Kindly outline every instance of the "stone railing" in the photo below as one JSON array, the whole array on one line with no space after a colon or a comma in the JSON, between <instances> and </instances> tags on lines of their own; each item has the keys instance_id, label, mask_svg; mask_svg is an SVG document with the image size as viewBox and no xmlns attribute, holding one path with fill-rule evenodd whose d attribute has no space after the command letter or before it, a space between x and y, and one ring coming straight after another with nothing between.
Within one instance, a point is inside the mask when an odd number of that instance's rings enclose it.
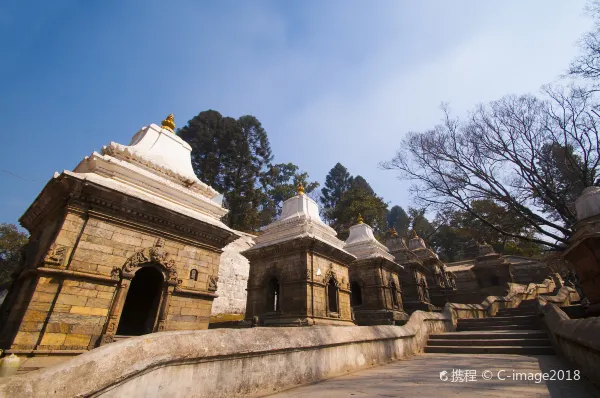
<instances>
[{"instance_id":1,"label":"stone railing","mask_svg":"<svg viewBox=\"0 0 600 398\"><path fill-rule=\"evenodd\" d=\"M327 378L420 353L430 333L440 333L455 330L455 319L448 304L442 313L414 312L405 326L332 327L326 326L287 328L221 329L198 331L164 332L135 337L98 348L67 361L48 368L0 380L0 397L72 397L76 396L133 397L139 396L202 397L232 397L263 394Z\"/></svg>"},{"instance_id":2,"label":"stone railing","mask_svg":"<svg viewBox=\"0 0 600 398\"><path fill-rule=\"evenodd\" d=\"M542 294L554 291L556 284L553 278L547 278L540 284L531 283L528 285L509 283L507 296L489 296L480 304L464 304L450 303L446 304L452 309L453 317L462 319L467 318L482 318L494 316L499 309L504 308L516 308L524 300L533 299ZM551 297L546 296L547 300Z\"/></svg>"},{"instance_id":3,"label":"stone railing","mask_svg":"<svg viewBox=\"0 0 600 398\"><path fill-rule=\"evenodd\" d=\"M559 308L554 304L541 298L538 301L538 310L541 314L549 335L551 341L557 352L565 358L573 365L574 369L580 370L586 377L596 384L600 385L600 337L600 317L592 317L584 319L571 319Z\"/></svg>"}]
</instances>

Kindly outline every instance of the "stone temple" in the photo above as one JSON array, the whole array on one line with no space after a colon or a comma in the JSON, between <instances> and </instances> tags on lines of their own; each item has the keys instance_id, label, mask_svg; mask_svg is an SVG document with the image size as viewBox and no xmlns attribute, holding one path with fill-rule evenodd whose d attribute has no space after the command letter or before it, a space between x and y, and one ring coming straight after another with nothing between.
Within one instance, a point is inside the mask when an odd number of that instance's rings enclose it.
<instances>
[{"instance_id":1,"label":"stone temple","mask_svg":"<svg viewBox=\"0 0 600 398\"><path fill-rule=\"evenodd\" d=\"M174 126L172 115L159 126L152 124L135 133L129 146L113 143L85 158L74 170L55 174L19 221L31 234L22 267L2 307L2 347L17 353L46 353L64 350L76 352L114 341L115 335L140 335L158 331L208 328L212 302L216 296L220 254L223 248L240 236L219 220L227 213L218 200L219 194L196 177L190 162L191 147L173 132Z\"/></svg>"},{"instance_id":2,"label":"stone temple","mask_svg":"<svg viewBox=\"0 0 600 398\"><path fill-rule=\"evenodd\" d=\"M590 379L600 383L600 350L598 321L600 261L596 248L599 237L600 187L588 188L577 203L578 223L565 254L581 278L565 281L538 260L495 253L490 245L474 242L471 259L445 265L415 232L406 242L392 230L384 245L359 215L345 243L320 219L318 206L299 185L297 194L284 202L280 218L255 235L229 229L221 220L227 213L220 194L197 178L191 164L191 147L176 135L173 114L160 125L151 124L136 133L128 146L112 143L82 160L73 170L55 174L19 221L31 235L0 311L0 347L6 356L0 368L0 377L9 363L20 363L19 375L0 378L0 396L30 397L119 396L224 397L263 395L424 353L460 355L467 367L474 365L473 354L486 355L479 363L497 362L489 355L514 355L537 370L546 366L527 356L561 354ZM426 361L417 369L435 368L434 377L412 386L411 395L418 395L438 380L439 366L454 362L451 356ZM394 378L413 379L394 371Z\"/></svg>"},{"instance_id":3,"label":"stone temple","mask_svg":"<svg viewBox=\"0 0 600 398\"><path fill-rule=\"evenodd\" d=\"M350 301L350 282L348 268L355 256L344 250L344 242L338 239L334 230L321 221L316 202L304 194L303 187L299 186L297 195L284 202L280 219L264 228L263 233L255 239L255 246L241 253L250 260L246 314L246 321L264 325L318 325L322 324L351 325L352 319Z\"/></svg>"}]
</instances>

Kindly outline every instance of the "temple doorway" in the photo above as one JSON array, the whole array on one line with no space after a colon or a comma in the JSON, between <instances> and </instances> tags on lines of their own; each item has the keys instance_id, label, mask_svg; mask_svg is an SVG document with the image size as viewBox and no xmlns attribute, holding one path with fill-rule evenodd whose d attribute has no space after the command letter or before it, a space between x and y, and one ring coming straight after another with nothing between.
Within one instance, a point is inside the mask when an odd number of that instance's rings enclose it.
<instances>
[{"instance_id":1,"label":"temple doorway","mask_svg":"<svg viewBox=\"0 0 600 398\"><path fill-rule=\"evenodd\" d=\"M134 336L152 333L155 325L162 292L164 279L162 273L152 266L146 266L138 270L131 282L122 312L116 334L121 335Z\"/></svg>"}]
</instances>

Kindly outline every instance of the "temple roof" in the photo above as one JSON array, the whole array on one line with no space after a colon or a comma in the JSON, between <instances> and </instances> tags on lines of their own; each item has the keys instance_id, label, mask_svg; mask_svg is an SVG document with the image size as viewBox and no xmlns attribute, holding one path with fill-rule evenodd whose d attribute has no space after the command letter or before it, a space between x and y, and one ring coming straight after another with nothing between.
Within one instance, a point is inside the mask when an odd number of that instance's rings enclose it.
<instances>
[{"instance_id":1,"label":"temple roof","mask_svg":"<svg viewBox=\"0 0 600 398\"><path fill-rule=\"evenodd\" d=\"M221 206L219 193L211 187L198 179L193 170L191 160L191 147L173 132L175 126L173 116L169 115L163 122L163 127L153 124L142 128L134 136L128 146L112 142L99 153L95 152L83 159L72 172L55 173L53 181L65 175L102 186L155 204L184 215L195 218L221 228L231 231L220 219L228 212Z\"/></svg>"},{"instance_id":2,"label":"temple roof","mask_svg":"<svg viewBox=\"0 0 600 398\"><path fill-rule=\"evenodd\" d=\"M319 240L348 254L344 249L344 242L338 239L335 231L321 220L317 203L306 195L305 196L303 188L300 184L298 188L298 194L284 202L282 212L279 219L263 228L263 233L255 239L256 245L251 250L256 250L263 247L294 239L308 237Z\"/></svg>"},{"instance_id":3,"label":"temple roof","mask_svg":"<svg viewBox=\"0 0 600 398\"><path fill-rule=\"evenodd\" d=\"M344 248L359 259L374 258L384 258L394 262L394 256L389 253L388 249L375 238L372 228L359 220L359 223L350 227L350 233L348 239L346 240Z\"/></svg>"}]
</instances>

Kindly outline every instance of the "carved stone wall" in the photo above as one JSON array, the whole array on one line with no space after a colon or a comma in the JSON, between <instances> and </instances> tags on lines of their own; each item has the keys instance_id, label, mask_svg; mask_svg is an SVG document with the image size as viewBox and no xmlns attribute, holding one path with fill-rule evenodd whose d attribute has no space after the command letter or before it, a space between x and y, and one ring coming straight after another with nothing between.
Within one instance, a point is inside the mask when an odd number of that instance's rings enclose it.
<instances>
[{"instance_id":1,"label":"carved stone wall","mask_svg":"<svg viewBox=\"0 0 600 398\"><path fill-rule=\"evenodd\" d=\"M304 238L285 242L256 250L243 252L250 260L250 271L248 283L248 296L245 317L246 321L251 322L255 316L260 318L260 322L266 325L301 325L328 324L351 325L352 319L350 303L350 285L347 266L344 261L352 260L351 256L322 243L323 247L319 250L314 248L315 240ZM338 311L332 311L328 302L328 282L333 279ZM280 305L279 309L275 309L269 283L275 279L279 285L278 297ZM330 256L326 254L327 250L337 253Z\"/></svg>"},{"instance_id":2,"label":"carved stone wall","mask_svg":"<svg viewBox=\"0 0 600 398\"><path fill-rule=\"evenodd\" d=\"M356 288L360 289L360 294L361 302L353 306L355 319L355 323L359 325L392 324L403 324L408 318L403 308L401 290L401 285L397 270L392 270L387 267L390 262L382 258L373 258L355 262L350 265L350 281L356 283ZM400 267L392 263L395 269ZM352 294L357 294L353 289ZM386 263L386 267L382 266Z\"/></svg>"},{"instance_id":3,"label":"carved stone wall","mask_svg":"<svg viewBox=\"0 0 600 398\"><path fill-rule=\"evenodd\" d=\"M123 198L122 194L103 191L103 195L111 198L112 203L126 203L127 207L107 209L106 204L92 205L85 200L70 200L62 203L62 210L41 212L42 221L31 228L33 244L22 270L10 292L10 305L3 305L3 327L0 336L2 347L18 353L30 352L49 353L55 350L87 350L112 341L117 329L130 284L138 270L147 266L153 266L161 272L163 284L158 297L158 310L152 331L202 329L208 328L212 301L216 296L221 249L235 236L227 231L227 237L213 227L197 221L193 222L167 211L162 212L146 202ZM184 226L195 231L195 235L175 233ZM65 197L58 192L46 193L54 196L60 206ZM148 217L153 213L159 215L164 221ZM88 185L83 189L94 190L94 186ZM93 195L88 196L98 199L101 195ZM82 189L77 185L71 189ZM26 215L32 217L31 210Z\"/></svg>"}]
</instances>

